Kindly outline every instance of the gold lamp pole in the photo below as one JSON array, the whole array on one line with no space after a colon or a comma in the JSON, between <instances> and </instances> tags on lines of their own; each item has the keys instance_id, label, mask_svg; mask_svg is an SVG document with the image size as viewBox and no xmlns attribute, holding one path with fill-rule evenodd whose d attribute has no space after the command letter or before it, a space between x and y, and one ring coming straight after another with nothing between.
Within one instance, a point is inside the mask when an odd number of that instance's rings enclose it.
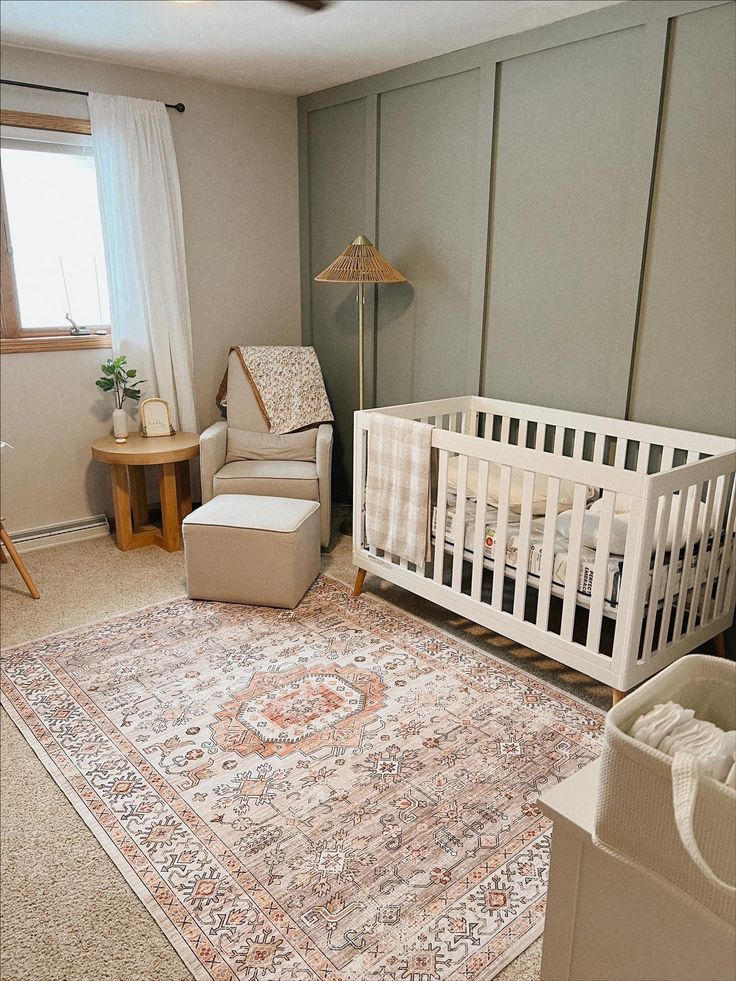
<instances>
[{"instance_id":1,"label":"gold lamp pole","mask_svg":"<svg viewBox=\"0 0 736 981\"><path fill-rule=\"evenodd\" d=\"M357 295L359 334L359 401L361 410L365 407L364 390L364 325L365 283L406 283L406 278L387 262L375 246L364 235L359 235L332 263L314 279L318 282L349 283L358 283Z\"/></svg>"}]
</instances>

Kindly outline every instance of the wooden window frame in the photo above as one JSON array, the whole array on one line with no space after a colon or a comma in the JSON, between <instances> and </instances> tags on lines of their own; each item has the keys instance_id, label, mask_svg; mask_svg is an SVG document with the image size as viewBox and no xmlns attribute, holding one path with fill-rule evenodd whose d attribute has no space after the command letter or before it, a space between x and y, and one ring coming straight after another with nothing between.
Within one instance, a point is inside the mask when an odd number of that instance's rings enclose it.
<instances>
[{"instance_id":1,"label":"wooden window frame","mask_svg":"<svg viewBox=\"0 0 736 981\"><path fill-rule=\"evenodd\" d=\"M71 334L62 327L42 331L23 329L20 323L14 269L7 234L5 200L3 187L0 211L0 353L21 353L97 349L110 348L112 344L110 330L107 326L105 336L93 334L81 336ZM12 127L91 135L91 126L89 120L78 118L56 116L7 110L0 110L0 125Z\"/></svg>"}]
</instances>

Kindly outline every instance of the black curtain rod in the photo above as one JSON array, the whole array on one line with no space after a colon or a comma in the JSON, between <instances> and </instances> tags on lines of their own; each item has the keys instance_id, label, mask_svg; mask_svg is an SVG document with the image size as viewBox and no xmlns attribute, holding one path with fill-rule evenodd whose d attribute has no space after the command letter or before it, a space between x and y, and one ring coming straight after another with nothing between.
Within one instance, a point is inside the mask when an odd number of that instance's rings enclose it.
<instances>
[{"instance_id":1,"label":"black curtain rod","mask_svg":"<svg viewBox=\"0 0 736 981\"><path fill-rule=\"evenodd\" d=\"M0 79L0 84L10 85L14 86L47 91L85 96L89 96L89 92L83 91L25 82L4 79ZM183 103L171 104L164 103L165 107L181 113L185 112L185 106Z\"/></svg>"}]
</instances>

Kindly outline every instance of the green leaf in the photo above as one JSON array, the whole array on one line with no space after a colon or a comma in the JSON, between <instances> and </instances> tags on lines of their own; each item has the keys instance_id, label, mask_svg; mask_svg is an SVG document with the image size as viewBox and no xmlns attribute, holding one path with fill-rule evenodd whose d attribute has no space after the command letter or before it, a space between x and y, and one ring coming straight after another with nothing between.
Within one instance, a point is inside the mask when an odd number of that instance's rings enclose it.
<instances>
[{"instance_id":1,"label":"green leaf","mask_svg":"<svg viewBox=\"0 0 736 981\"><path fill-rule=\"evenodd\" d=\"M126 365L127 360L126 356L122 355L114 358L112 362L113 366L117 369L121 368L125 363Z\"/></svg>"},{"instance_id":2,"label":"green leaf","mask_svg":"<svg viewBox=\"0 0 736 981\"><path fill-rule=\"evenodd\" d=\"M124 387L123 392L124 396L130 399L139 400L142 394L137 390L132 388Z\"/></svg>"},{"instance_id":3,"label":"green leaf","mask_svg":"<svg viewBox=\"0 0 736 981\"><path fill-rule=\"evenodd\" d=\"M126 370L126 374L128 379L136 377L138 371L134 369Z\"/></svg>"},{"instance_id":4,"label":"green leaf","mask_svg":"<svg viewBox=\"0 0 736 981\"><path fill-rule=\"evenodd\" d=\"M99 388L106 392L111 391L114 387L114 381L109 378L100 378L95 383Z\"/></svg>"},{"instance_id":5,"label":"green leaf","mask_svg":"<svg viewBox=\"0 0 736 981\"><path fill-rule=\"evenodd\" d=\"M109 360L101 365L101 369L105 375L113 375L115 370L115 369L111 360Z\"/></svg>"}]
</instances>

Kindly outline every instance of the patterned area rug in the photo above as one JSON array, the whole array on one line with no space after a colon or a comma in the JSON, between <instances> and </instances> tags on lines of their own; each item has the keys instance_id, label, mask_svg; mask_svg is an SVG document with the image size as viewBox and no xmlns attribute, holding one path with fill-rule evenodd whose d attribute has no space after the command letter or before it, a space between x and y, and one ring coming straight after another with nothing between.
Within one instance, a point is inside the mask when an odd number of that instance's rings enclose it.
<instances>
[{"instance_id":1,"label":"patterned area rug","mask_svg":"<svg viewBox=\"0 0 736 981\"><path fill-rule=\"evenodd\" d=\"M2 654L3 705L197 978L224 981L479 981L491 978L542 931L551 831L534 802L539 793L598 756L603 713L371 597L354 599L345 585L321 576L295 611L178 600L13 648Z\"/></svg>"}]
</instances>

